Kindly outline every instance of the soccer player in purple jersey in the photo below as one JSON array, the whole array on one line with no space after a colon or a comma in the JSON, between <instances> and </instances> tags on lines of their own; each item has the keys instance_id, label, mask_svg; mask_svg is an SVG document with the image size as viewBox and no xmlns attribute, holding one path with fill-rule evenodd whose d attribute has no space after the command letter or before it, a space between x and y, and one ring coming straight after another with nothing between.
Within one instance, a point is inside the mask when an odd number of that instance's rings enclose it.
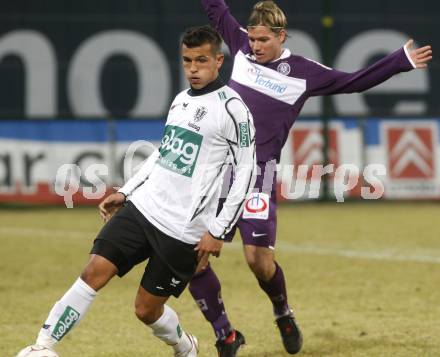
<instances>
[{"instance_id":1,"label":"soccer player in purple jersey","mask_svg":"<svg viewBox=\"0 0 440 357\"><path fill-rule=\"evenodd\" d=\"M257 160L262 173L257 179L255 187L261 191L253 197L261 209L250 209L247 205L238 224L244 246L244 252L248 265L256 277L260 286L271 300L275 317L286 351L291 354L298 353L302 346L302 336L287 300L285 279L281 268L274 259L274 249L276 237L276 176L273 168L279 161L283 145L294 122L307 99L313 96L358 92L362 92L379 84L396 74L418 68L425 68L432 57L431 46L413 49L413 41L409 40L403 47L368 67L352 73L339 71L292 53L283 46L287 35L286 30L287 20L282 10L272 1L259 1L254 7L249 19L247 29L242 28L231 14L224 0L200 0L213 28L217 29L228 46L234 63L229 85L239 93L253 114L256 131ZM213 326L217 339L216 346L220 357L235 356L239 347L244 343L244 336L232 327L227 317L221 298L219 280L209 265L195 276L190 283L190 290L206 318ZM266 178L262 179L266 168Z\"/></svg>"}]
</instances>

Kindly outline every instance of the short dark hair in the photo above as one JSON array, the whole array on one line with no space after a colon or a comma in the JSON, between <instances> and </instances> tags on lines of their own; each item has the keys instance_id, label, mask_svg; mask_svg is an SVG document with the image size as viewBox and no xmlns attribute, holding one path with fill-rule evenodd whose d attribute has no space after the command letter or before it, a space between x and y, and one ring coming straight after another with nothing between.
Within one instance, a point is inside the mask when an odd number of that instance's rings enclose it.
<instances>
[{"instance_id":1,"label":"short dark hair","mask_svg":"<svg viewBox=\"0 0 440 357\"><path fill-rule=\"evenodd\" d=\"M211 48L214 55L221 52L222 39L217 31L212 27L208 25L203 25L205 26L191 27L186 30L182 39L182 44L189 48L199 47L207 43L211 45Z\"/></svg>"}]
</instances>

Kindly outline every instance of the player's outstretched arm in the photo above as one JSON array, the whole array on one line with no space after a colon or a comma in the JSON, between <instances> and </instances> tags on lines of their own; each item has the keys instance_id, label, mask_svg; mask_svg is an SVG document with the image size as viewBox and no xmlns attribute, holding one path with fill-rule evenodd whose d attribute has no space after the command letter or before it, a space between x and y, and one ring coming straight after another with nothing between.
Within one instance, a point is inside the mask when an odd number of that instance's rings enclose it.
<instances>
[{"instance_id":1,"label":"player's outstretched arm","mask_svg":"<svg viewBox=\"0 0 440 357\"><path fill-rule=\"evenodd\" d=\"M309 60L308 69L310 74L308 96L327 95L349 93L362 92L380 84L398 73L405 72L418 68L422 69L427 67L428 62L432 59L432 51L431 46L425 46L415 49L413 47L413 41L411 38L403 47L365 68L351 73L341 71L326 67L316 62Z\"/></svg>"},{"instance_id":2,"label":"player's outstretched arm","mask_svg":"<svg viewBox=\"0 0 440 357\"><path fill-rule=\"evenodd\" d=\"M202 6L207 16L212 27L213 27L218 31L229 48L232 56L234 56L242 45L248 41L247 31L243 28L240 25L230 12L229 8L224 0L201 0Z\"/></svg>"},{"instance_id":3,"label":"player's outstretched arm","mask_svg":"<svg viewBox=\"0 0 440 357\"><path fill-rule=\"evenodd\" d=\"M433 57L432 56L432 49L430 45L425 46L415 49L414 48L414 43L413 39L409 39L405 46L406 49L415 67L415 68L422 69L427 67L429 61L431 61Z\"/></svg>"}]
</instances>

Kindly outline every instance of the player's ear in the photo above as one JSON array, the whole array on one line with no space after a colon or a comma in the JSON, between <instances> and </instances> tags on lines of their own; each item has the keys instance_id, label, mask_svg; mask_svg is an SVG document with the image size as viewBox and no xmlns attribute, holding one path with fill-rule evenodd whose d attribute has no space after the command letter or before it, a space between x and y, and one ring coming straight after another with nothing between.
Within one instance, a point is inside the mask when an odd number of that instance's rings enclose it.
<instances>
[{"instance_id":1,"label":"player's ear","mask_svg":"<svg viewBox=\"0 0 440 357\"><path fill-rule=\"evenodd\" d=\"M281 43L284 43L285 42L287 37L287 33L285 29L281 29L279 33L279 38Z\"/></svg>"},{"instance_id":2,"label":"player's ear","mask_svg":"<svg viewBox=\"0 0 440 357\"><path fill-rule=\"evenodd\" d=\"M225 58L224 54L220 53L219 53L216 55L217 67L219 70L222 65L224 61L224 56Z\"/></svg>"}]
</instances>

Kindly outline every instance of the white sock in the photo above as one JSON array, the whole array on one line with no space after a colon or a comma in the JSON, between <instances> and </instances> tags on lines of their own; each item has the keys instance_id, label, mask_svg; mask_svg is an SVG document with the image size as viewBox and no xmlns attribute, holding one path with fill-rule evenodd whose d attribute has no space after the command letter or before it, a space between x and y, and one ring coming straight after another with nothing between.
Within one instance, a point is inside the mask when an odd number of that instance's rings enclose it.
<instances>
[{"instance_id":1,"label":"white sock","mask_svg":"<svg viewBox=\"0 0 440 357\"><path fill-rule=\"evenodd\" d=\"M69 290L64 295L60 300L56 302L49 314L49 315L39 333L36 343L38 345L44 346L48 348L52 348L59 341L82 319L93 301L97 293L80 278L78 278Z\"/></svg>"},{"instance_id":2,"label":"white sock","mask_svg":"<svg viewBox=\"0 0 440 357\"><path fill-rule=\"evenodd\" d=\"M186 334L181 328L179 322L178 317L174 310L168 306L164 304L164 312L162 315L155 323L148 325L153 331L153 334L167 344L173 347L176 354L183 353L190 351L192 347L192 343Z\"/></svg>"}]
</instances>

